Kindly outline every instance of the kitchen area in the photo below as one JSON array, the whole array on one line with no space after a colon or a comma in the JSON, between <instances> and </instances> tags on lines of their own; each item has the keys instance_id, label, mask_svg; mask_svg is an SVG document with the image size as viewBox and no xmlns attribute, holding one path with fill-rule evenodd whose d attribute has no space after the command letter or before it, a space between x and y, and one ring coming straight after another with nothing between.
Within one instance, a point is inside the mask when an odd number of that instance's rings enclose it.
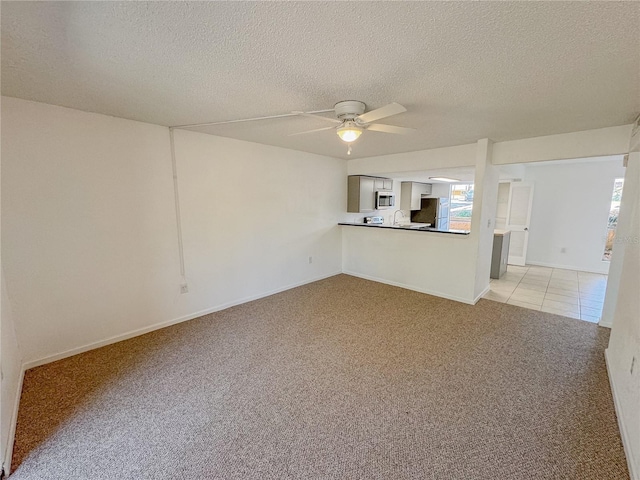
<instances>
[{"instance_id":1,"label":"kitchen area","mask_svg":"<svg viewBox=\"0 0 640 480\"><path fill-rule=\"evenodd\" d=\"M408 179L396 180L392 178L363 175L350 175L348 179L348 189L347 212L351 214L357 213L363 215L351 217L351 221L339 223L344 226L351 226L381 228L460 235L468 235L471 230L450 228L450 213L451 183L443 177L431 179L420 176Z\"/></svg>"},{"instance_id":2,"label":"kitchen area","mask_svg":"<svg viewBox=\"0 0 640 480\"><path fill-rule=\"evenodd\" d=\"M485 235L487 219L480 225L480 218L473 218L482 201L474 197L474 189L480 190L480 186L474 185L475 167L469 166L426 171L362 175L348 175L347 180L347 213L339 224L342 232L344 272L353 275L466 303L473 304L488 290L489 270L478 270L478 251L480 239ZM503 232L494 232L494 223L492 218L490 229L493 239L500 239L496 249L497 268L492 268L491 277L503 275L506 269L508 238Z\"/></svg>"}]
</instances>

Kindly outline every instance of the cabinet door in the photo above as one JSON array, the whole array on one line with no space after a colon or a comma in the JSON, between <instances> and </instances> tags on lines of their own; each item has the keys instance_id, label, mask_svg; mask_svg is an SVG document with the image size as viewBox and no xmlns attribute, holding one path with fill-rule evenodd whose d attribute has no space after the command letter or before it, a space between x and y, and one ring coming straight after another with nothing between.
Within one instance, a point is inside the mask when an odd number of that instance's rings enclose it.
<instances>
[{"instance_id":1,"label":"cabinet door","mask_svg":"<svg viewBox=\"0 0 640 480\"><path fill-rule=\"evenodd\" d=\"M401 182L400 209L403 210L411 210L411 182Z\"/></svg>"},{"instance_id":2,"label":"cabinet door","mask_svg":"<svg viewBox=\"0 0 640 480\"><path fill-rule=\"evenodd\" d=\"M384 189L384 179L382 178L375 178L374 181L374 186L375 190L380 190Z\"/></svg>"},{"instance_id":3,"label":"cabinet door","mask_svg":"<svg viewBox=\"0 0 640 480\"><path fill-rule=\"evenodd\" d=\"M421 196L424 190L423 188L423 184L412 182L411 185L411 210L421 210Z\"/></svg>"},{"instance_id":4,"label":"cabinet door","mask_svg":"<svg viewBox=\"0 0 640 480\"><path fill-rule=\"evenodd\" d=\"M393 188L393 180L391 179L384 179L383 182L383 188L386 190L392 190Z\"/></svg>"},{"instance_id":5,"label":"cabinet door","mask_svg":"<svg viewBox=\"0 0 640 480\"><path fill-rule=\"evenodd\" d=\"M372 177L360 177L360 189L359 212L371 212L375 210L375 182L373 178Z\"/></svg>"}]
</instances>

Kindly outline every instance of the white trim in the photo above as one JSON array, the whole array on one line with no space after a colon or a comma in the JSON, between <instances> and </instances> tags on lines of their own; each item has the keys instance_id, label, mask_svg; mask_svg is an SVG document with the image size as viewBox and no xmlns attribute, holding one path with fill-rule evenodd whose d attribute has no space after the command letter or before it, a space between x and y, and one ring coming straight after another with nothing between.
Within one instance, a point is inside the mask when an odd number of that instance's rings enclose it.
<instances>
[{"instance_id":1,"label":"white trim","mask_svg":"<svg viewBox=\"0 0 640 480\"><path fill-rule=\"evenodd\" d=\"M162 322L114 336L55 354L38 359L29 361L23 364L23 369L26 370L62 359L104 346L128 339L179 323L190 320L212 313L255 300L273 295L287 290L318 281L343 273L339 271L333 273L295 283L270 291L246 297L230 302L193 313L182 317Z\"/></svg>"},{"instance_id":2,"label":"white trim","mask_svg":"<svg viewBox=\"0 0 640 480\"><path fill-rule=\"evenodd\" d=\"M608 351L610 349L605 349L605 361L614 403L615 410L623 446L627 461L627 463L631 480L640 480L640 472L634 472L635 461L634 454L631 448L631 444L629 436L621 409L618 392L611 369Z\"/></svg>"},{"instance_id":3,"label":"white trim","mask_svg":"<svg viewBox=\"0 0 640 480\"><path fill-rule=\"evenodd\" d=\"M613 325L613 323L611 322L602 321L602 319L601 319L598 324L599 326L611 329Z\"/></svg>"},{"instance_id":4,"label":"white trim","mask_svg":"<svg viewBox=\"0 0 640 480\"><path fill-rule=\"evenodd\" d=\"M477 296L476 297L473 302L474 305L485 295L490 291L490 285L486 285L488 286Z\"/></svg>"},{"instance_id":5,"label":"white trim","mask_svg":"<svg viewBox=\"0 0 640 480\"><path fill-rule=\"evenodd\" d=\"M477 300L471 300L442 293L421 288L398 282L391 281L372 276L367 275L345 270L343 270L343 273L349 275L384 284L390 285L439 297L467 304L474 305Z\"/></svg>"},{"instance_id":6,"label":"white trim","mask_svg":"<svg viewBox=\"0 0 640 480\"><path fill-rule=\"evenodd\" d=\"M4 470L5 476L9 476L11 472L11 463L14 444L18 413L24 377L26 370L25 365L22 363L21 370L13 407L10 429L7 440L5 455L2 466Z\"/></svg>"},{"instance_id":7,"label":"white trim","mask_svg":"<svg viewBox=\"0 0 640 480\"><path fill-rule=\"evenodd\" d=\"M606 272L601 271L597 271L593 269L578 268L574 266L563 265L544 262L531 261L527 259L526 265L543 266L545 267L563 269L575 271L582 272L594 273L604 275L608 275L609 270L607 267Z\"/></svg>"}]
</instances>

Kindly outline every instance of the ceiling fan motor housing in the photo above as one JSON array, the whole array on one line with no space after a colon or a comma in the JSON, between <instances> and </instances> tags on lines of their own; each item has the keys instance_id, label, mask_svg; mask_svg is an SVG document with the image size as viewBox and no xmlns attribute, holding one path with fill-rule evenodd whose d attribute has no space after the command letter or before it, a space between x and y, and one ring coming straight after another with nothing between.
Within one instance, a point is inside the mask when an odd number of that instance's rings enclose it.
<instances>
[{"instance_id":1,"label":"ceiling fan motor housing","mask_svg":"<svg viewBox=\"0 0 640 480\"><path fill-rule=\"evenodd\" d=\"M351 100L337 102L334 107L337 118L341 120L353 120L359 115L363 114L365 110L366 106L363 102Z\"/></svg>"}]
</instances>

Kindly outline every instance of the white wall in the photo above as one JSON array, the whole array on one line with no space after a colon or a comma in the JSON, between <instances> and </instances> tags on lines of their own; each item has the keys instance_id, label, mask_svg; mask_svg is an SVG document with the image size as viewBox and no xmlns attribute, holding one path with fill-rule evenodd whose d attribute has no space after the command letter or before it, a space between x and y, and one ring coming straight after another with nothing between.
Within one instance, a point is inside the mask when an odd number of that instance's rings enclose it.
<instances>
[{"instance_id":1,"label":"white wall","mask_svg":"<svg viewBox=\"0 0 640 480\"><path fill-rule=\"evenodd\" d=\"M241 301L272 291L341 272L341 238L338 223L344 215L346 203L346 166L344 161L300 152L185 131L176 131L176 150L187 277L190 290L188 310L192 312Z\"/></svg>"},{"instance_id":2,"label":"white wall","mask_svg":"<svg viewBox=\"0 0 640 480\"><path fill-rule=\"evenodd\" d=\"M343 226L343 271L349 274L473 304L489 282L488 270L476 287L476 271L484 269L485 257L490 259L491 251L487 251L486 229L490 227L492 237L493 226L481 228L479 219L487 220L494 217L498 177L497 169L490 164L491 155L490 140L484 139L473 145L472 149L467 146L433 150L365 159L349 160L348 171L354 174L382 174L386 172L415 171L419 169L425 171L443 167L481 165L483 174L477 181L490 184L484 197L482 185L478 196L474 200L474 218L479 211L476 229L472 228L471 235L456 235L427 232L412 232ZM441 192L448 192L449 185L443 185ZM485 252L479 263L478 258L479 251Z\"/></svg>"},{"instance_id":3,"label":"white wall","mask_svg":"<svg viewBox=\"0 0 640 480\"><path fill-rule=\"evenodd\" d=\"M634 152L630 157L620 211L620 222L628 223L626 230L624 261L622 265L617 299L607 356L607 363L616 407L616 411L632 479L636 480L640 479L640 286L640 152Z\"/></svg>"},{"instance_id":4,"label":"white wall","mask_svg":"<svg viewBox=\"0 0 640 480\"><path fill-rule=\"evenodd\" d=\"M471 166L475 165L476 143L471 144L396 154L348 160L348 175L382 175L388 173L414 172L447 168Z\"/></svg>"},{"instance_id":5,"label":"white wall","mask_svg":"<svg viewBox=\"0 0 640 480\"><path fill-rule=\"evenodd\" d=\"M34 364L157 327L339 272L341 265L339 220L346 201L346 164L341 160L190 132L176 131L176 146L189 294L179 295L180 273L168 128L5 97L2 104L2 254L8 292L17 317L16 332L26 363Z\"/></svg>"},{"instance_id":6,"label":"white wall","mask_svg":"<svg viewBox=\"0 0 640 480\"><path fill-rule=\"evenodd\" d=\"M22 356L14 328L15 320L5 286L4 276L2 272L1 289L1 324L0 328L1 334L1 357L2 373L0 403L0 459L3 463L7 471L10 462L13 444L13 436L22 380Z\"/></svg>"},{"instance_id":7,"label":"white wall","mask_svg":"<svg viewBox=\"0 0 640 480\"><path fill-rule=\"evenodd\" d=\"M625 125L584 131L514 140L495 143L493 149L493 164L498 165L515 164L544 161L572 159L621 154L629 152L629 139L631 135L632 125Z\"/></svg>"},{"instance_id":8,"label":"white wall","mask_svg":"<svg viewBox=\"0 0 640 480\"><path fill-rule=\"evenodd\" d=\"M342 226L343 271L349 274L467 303L473 303L473 288L474 284L473 267L475 263L475 243L470 240L469 236L444 234L429 232L417 232L367 227Z\"/></svg>"},{"instance_id":9,"label":"white wall","mask_svg":"<svg viewBox=\"0 0 640 480\"><path fill-rule=\"evenodd\" d=\"M608 273L609 263L601 261L606 239L607 224L613 190L614 179L624 177L625 172L621 159L578 163L561 163L530 165L526 167L525 180L534 184L534 193L527 258L527 263L601 273Z\"/></svg>"}]
</instances>

